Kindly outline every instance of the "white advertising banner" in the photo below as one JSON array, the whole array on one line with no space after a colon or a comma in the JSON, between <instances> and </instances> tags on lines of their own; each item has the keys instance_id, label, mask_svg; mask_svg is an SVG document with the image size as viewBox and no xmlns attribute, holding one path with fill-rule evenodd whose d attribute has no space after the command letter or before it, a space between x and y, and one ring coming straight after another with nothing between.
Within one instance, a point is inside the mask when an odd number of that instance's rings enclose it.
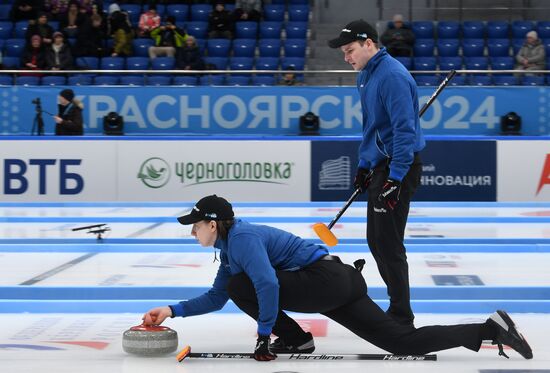
<instances>
[{"instance_id":1,"label":"white advertising banner","mask_svg":"<svg viewBox=\"0 0 550 373\"><path fill-rule=\"evenodd\" d=\"M310 201L311 154L309 141L150 141L143 142L125 141L119 143L119 155L118 190L119 198L129 201L193 201L209 194L221 195L233 201Z\"/></svg>"},{"instance_id":2,"label":"white advertising banner","mask_svg":"<svg viewBox=\"0 0 550 373\"><path fill-rule=\"evenodd\" d=\"M497 201L550 201L550 141L498 141L497 146L497 178L498 182L497 193Z\"/></svg>"},{"instance_id":3,"label":"white advertising banner","mask_svg":"<svg viewBox=\"0 0 550 373\"><path fill-rule=\"evenodd\" d=\"M111 201L117 199L116 190L116 142L108 141L45 141L3 141L0 145L0 185L2 192L0 196L0 200L6 202L48 202L71 201Z\"/></svg>"}]
</instances>

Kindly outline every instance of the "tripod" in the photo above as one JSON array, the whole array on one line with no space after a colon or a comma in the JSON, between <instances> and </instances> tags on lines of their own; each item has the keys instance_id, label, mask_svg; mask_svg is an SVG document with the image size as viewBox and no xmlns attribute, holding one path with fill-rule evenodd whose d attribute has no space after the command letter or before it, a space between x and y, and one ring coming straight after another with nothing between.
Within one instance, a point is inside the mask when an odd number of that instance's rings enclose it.
<instances>
[{"instance_id":1,"label":"tripod","mask_svg":"<svg viewBox=\"0 0 550 373\"><path fill-rule=\"evenodd\" d=\"M39 97L35 100L33 100L33 104L34 102L36 106L36 114L33 121L33 127L32 125L31 135L36 135L40 136L44 134L44 124L42 116L42 111Z\"/></svg>"}]
</instances>

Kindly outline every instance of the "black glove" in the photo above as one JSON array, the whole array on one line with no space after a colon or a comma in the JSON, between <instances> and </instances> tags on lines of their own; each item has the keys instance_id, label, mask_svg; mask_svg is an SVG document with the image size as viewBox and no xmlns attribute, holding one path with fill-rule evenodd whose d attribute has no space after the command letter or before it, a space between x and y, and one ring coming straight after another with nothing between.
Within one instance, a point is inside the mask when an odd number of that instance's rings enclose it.
<instances>
[{"instance_id":1,"label":"black glove","mask_svg":"<svg viewBox=\"0 0 550 373\"><path fill-rule=\"evenodd\" d=\"M363 168L358 168L353 183L355 190L360 189L360 193L365 193L372 179L373 171Z\"/></svg>"},{"instance_id":2,"label":"black glove","mask_svg":"<svg viewBox=\"0 0 550 373\"><path fill-rule=\"evenodd\" d=\"M392 210L394 209L398 202L400 193L401 183L398 181L390 179L387 179L385 183L382 188L381 192L378 197L379 202L383 202L386 207Z\"/></svg>"},{"instance_id":3,"label":"black glove","mask_svg":"<svg viewBox=\"0 0 550 373\"><path fill-rule=\"evenodd\" d=\"M276 359L277 355L270 352L269 350L270 336L263 336L259 335L257 340L255 349L254 354L254 359L258 361L270 361Z\"/></svg>"}]
</instances>

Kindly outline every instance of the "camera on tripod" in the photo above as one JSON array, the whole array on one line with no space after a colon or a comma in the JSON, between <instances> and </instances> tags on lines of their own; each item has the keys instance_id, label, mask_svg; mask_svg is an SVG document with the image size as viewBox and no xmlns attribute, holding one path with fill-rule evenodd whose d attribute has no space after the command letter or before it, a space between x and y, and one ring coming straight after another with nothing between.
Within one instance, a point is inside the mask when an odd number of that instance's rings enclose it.
<instances>
[{"instance_id":1,"label":"camera on tripod","mask_svg":"<svg viewBox=\"0 0 550 373\"><path fill-rule=\"evenodd\" d=\"M39 136L44 134L44 125L41 113L42 115L41 101L39 97L37 98L32 100L31 103L37 106L35 107L36 115L33 122L33 126L31 131L31 135L39 135Z\"/></svg>"}]
</instances>

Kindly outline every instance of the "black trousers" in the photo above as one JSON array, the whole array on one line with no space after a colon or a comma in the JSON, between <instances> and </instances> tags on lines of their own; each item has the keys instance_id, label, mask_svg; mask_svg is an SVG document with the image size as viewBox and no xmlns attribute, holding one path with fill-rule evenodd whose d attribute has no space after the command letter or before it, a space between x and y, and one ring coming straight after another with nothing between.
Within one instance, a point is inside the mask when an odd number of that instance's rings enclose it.
<instances>
[{"instance_id":1,"label":"black trousers","mask_svg":"<svg viewBox=\"0 0 550 373\"><path fill-rule=\"evenodd\" d=\"M387 208L377 200L383 186L389 175L389 167L386 161L376 167L368 190L367 227L367 241L371 252L376 262L380 274L387 287L388 294L390 298L390 306L387 312L398 321L404 323L412 323L414 316L410 304L410 296L408 266L404 238L405 228L409 212L410 202L420 182L422 166L420 158L417 154L413 163L402 181L399 201L393 210Z\"/></svg>"},{"instance_id":2,"label":"black trousers","mask_svg":"<svg viewBox=\"0 0 550 373\"><path fill-rule=\"evenodd\" d=\"M286 314L284 310L308 313L321 313L342 325L363 339L387 351L397 354L422 354L462 346L475 351L479 350L481 343L481 324L470 324L447 326L430 326L417 329L411 326L401 325L388 315L368 296L364 277L353 267L339 262L320 260L298 271L276 271L279 282L279 313L272 333L285 339L292 339L305 333L296 322ZM254 319L258 320L259 308L255 288L245 272L232 277L228 283L228 294L238 307Z\"/></svg>"}]
</instances>

